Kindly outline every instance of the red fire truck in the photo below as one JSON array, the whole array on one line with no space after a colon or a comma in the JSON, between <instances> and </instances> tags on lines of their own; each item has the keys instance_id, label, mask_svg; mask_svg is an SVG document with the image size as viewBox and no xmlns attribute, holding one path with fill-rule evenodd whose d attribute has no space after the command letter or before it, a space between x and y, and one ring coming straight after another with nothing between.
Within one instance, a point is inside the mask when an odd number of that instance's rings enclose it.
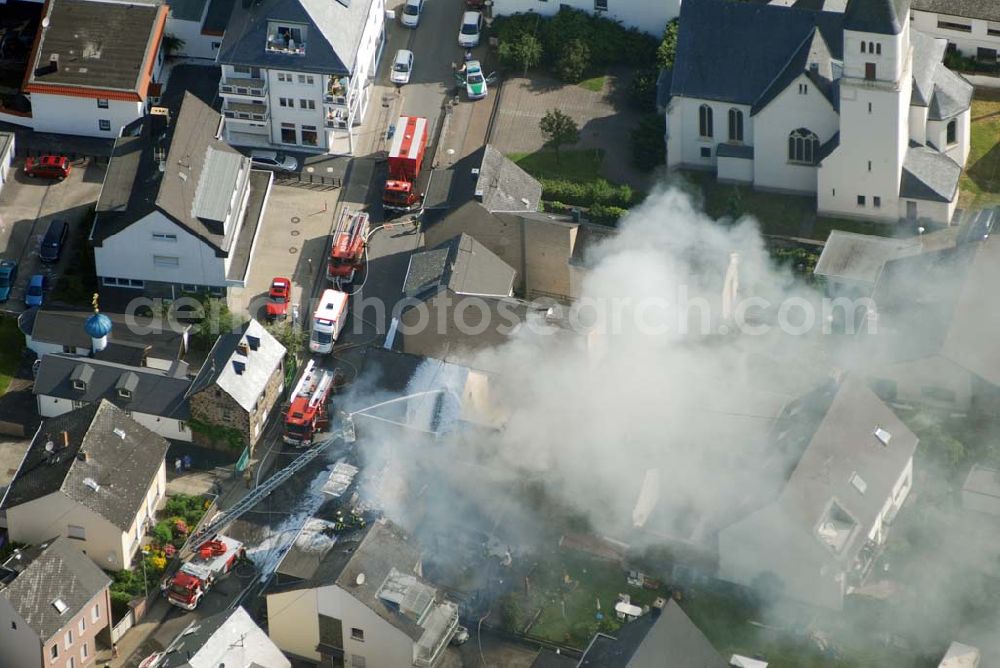
<instances>
[{"instance_id":1,"label":"red fire truck","mask_svg":"<svg viewBox=\"0 0 1000 668\"><path fill-rule=\"evenodd\" d=\"M327 277L339 290L353 281L356 273L362 269L365 261L365 248L370 228L369 215L364 212L355 212L346 207L342 212L336 228L333 234L327 270Z\"/></svg>"},{"instance_id":2,"label":"red fire truck","mask_svg":"<svg viewBox=\"0 0 1000 668\"><path fill-rule=\"evenodd\" d=\"M284 442L301 447L306 447L312 444L316 433L324 430L329 426L328 404L329 398L334 386L335 374L333 370L318 368L313 360L309 360L302 375L294 389L291 402L284 413Z\"/></svg>"},{"instance_id":3,"label":"red fire truck","mask_svg":"<svg viewBox=\"0 0 1000 668\"><path fill-rule=\"evenodd\" d=\"M161 587L165 592L170 603L190 612L197 607L205 593L214 586L217 580L229 572L238 560L243 550L243 546L240 542L222 535L218 535L199 546L190 560L184 563L172 577L162 583Z\"/></svg>"},{"instance_id":4,"label":"red fire truck","mask_svg":"<svg viewBox=\"0 0 1000 668\"><path fill-rule=\"evenodd\" d=\"M428 140L428 120L422 117L400 116L396 124L388 158L388 175L383 194L383 207L386 212L405 212L419 210L423 203L423 195L417 191L417 179L420 174Z\"/></svg>"}]
</instances>

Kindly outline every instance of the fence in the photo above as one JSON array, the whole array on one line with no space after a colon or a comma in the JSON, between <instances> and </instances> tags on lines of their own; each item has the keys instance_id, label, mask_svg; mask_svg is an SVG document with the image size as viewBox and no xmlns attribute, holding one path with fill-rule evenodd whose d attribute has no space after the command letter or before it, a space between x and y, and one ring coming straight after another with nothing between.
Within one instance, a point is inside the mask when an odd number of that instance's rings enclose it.
<instances>
[{"instance_id":1,"label":"fence","mask_svg":"<svg viewBox=\"0 0 1000 668\"><path fill-rule=\"evenodd\" d=\"M275 176L275 183L282 185L297 186L301 187L316 186L322 188L332 189L341 188L343 184L343 177L339 176L328 176L310 173L298 173L294 174L279 174Z\"/></svg>"}]
</instances>

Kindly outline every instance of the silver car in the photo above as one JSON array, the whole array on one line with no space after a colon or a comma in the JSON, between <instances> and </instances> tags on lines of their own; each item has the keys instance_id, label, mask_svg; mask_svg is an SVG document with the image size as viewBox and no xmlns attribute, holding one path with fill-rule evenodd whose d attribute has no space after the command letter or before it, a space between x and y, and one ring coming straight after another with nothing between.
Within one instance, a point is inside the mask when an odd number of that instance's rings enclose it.
<instances>
[{"instance_id":1,"label":"silver car","mask_svg":"<svg viewBox=\"0 0 1000 668\"><path fill-rule=\"evenodd\" d=\"M390 78L392 82L398 85L403 85L409 82L414 64L414 55L412 51L400 48L397 52L393 61L392 69Z\"/></svg>"},{"instance_id":2,"label":"silver car","mask_svg":"<svg viewBox=\"0 0 1000 668\"><path fill-rule=\"evenodd\" d=\"M263 150L253 150L250 155L252 166L258 168L265 169L277 172L295 172L298 168L298 162L296 158L279 153L275 151Z\"/></svg>"}]
</instances>

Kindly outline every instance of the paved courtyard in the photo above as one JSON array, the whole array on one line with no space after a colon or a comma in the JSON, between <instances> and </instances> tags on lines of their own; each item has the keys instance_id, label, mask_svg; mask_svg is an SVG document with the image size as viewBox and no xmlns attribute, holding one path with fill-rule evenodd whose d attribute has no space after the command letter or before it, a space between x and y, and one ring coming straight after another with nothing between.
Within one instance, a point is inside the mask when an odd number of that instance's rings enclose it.
<instances>
[{"instance_id":1,"label":"paved courtyard","mask_svg":"<svg viewBox=\"0 0 1000 668\"><path fill-rule=\"evenodd\" d=\"M549 109L558 108L576 121L580 130L580 142L569 149L599 148L605 151L601 172L610 181L623 182L640 189L648 189L649 177L635 169L631 163L630 132L637 125L640 114L627 108L613 76L607 77L603 92L593 92L578 85L564 84L544 75L533 75L529 77L511 77L504 82L500 96L499 106L490 142L504 153L533 153L543 148L544 140L538 123Z\"/></svg>"}]
</instances>

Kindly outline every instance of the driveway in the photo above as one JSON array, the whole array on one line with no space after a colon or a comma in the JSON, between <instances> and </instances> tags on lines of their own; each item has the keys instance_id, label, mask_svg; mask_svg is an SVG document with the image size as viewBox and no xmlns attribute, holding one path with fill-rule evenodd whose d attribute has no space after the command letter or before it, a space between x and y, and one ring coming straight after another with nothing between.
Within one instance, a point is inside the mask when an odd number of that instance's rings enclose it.
<instances>
[{"instance_id":1,"label":"driveway","mask_svg":"<svg viewBox=\"0 0 1000 668\"><path fill-rule=\"evenodd\" d=\"M8 302L2 306L6 312L19 313L24 310L23 301L25 287L32 274L42 273L48 276L50 285L54 285L56 277L73 255L71 245L80 226L89 226L92 220L91 210L98 198L105 174L105 167L88 160L75 160L70 176L62 182L44 179L27 178L23 173L23 158L15 161L14 176L5 186L0 196L0 257L17 260L19 264L18 280ZM49 223L55 219L64 219L70 222L71 229L59 263L44 266L38 259L39 245Z\"/></svg>"}]
</instances>

